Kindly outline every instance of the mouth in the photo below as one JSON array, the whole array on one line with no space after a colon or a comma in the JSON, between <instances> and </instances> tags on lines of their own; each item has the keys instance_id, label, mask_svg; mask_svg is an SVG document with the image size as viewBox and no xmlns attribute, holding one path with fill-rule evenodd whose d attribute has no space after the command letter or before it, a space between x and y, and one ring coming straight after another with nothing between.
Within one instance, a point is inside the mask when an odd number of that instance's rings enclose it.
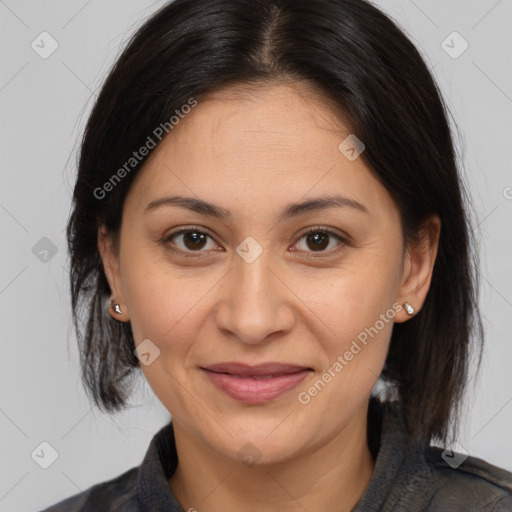
<instances>
[{"instance_id":1,"label":"mouth","mask_svg":"<svg viewBox=\"0 0 512 512\"><path fill-rule=\"evenodd\" d=\"M311 367L278 363L267 363L256 366L251 366L239 363L221 363L200 368L214 386L235 400L246 403L253 404L267 402L279 397L294 388L314 371Z\"/></svg>"},{"instance_id":2,"label":"mouth","mask_svg":"<svg viewBox=\"0 0 512 512\"><path fill-rule=\"evenodd\" d=\"M218 373L224 373L244 377L262 377L286 375L309 369L309 371L313 369L307 366L286 363L274 362L268 362L256 365L249 365L244 363L234 362L224 362L202 367L204 369Z\"/></svg>"}]
</instances>

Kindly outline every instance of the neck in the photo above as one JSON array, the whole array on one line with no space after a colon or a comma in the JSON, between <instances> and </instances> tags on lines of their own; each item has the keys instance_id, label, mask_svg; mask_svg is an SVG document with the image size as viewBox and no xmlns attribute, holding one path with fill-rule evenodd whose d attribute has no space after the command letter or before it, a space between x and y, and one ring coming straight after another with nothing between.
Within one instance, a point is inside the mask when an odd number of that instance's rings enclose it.
<instances>
[{"instance_id":1,"label":"neck","mask_svg":"<svg viewBox=\"0 0 512 512\"><path fill-rule=\"evenodd\" d=\"M300 511L317 512L334 509L340 512L351 511L362 495L372 475L374 464L367 443L367 402L345 428L329 439L320 441L283 462L248 467L239 461L221 455L193 436L178 423L173 422L179 463L176 470L169 480L171 491L185 511L218 510L233 512L243 510L248 512L265 511L293 512Z\"/></svg>"}]
</instances>

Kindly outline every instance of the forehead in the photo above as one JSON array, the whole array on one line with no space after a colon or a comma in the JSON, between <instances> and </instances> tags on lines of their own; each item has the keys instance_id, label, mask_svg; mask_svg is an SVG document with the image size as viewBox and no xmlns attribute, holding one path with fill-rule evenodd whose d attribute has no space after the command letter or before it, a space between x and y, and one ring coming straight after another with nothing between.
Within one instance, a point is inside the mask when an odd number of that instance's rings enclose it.
<instances>
[{"instance_id":1,"label":"forehead","mask_svg":"<svg viewBox=\"0 0 512 512\"><path fill-rule=\"evenodd\" d=\"M138 190L136 200L140 209L165 191L172 195L177 191L188 196L193 195L217 204L216 197L229 198L230 205L225 206L236 211L236 205L265 204L279 204L283 195L289 200L297 201L309 194L316 196L329 193L342 193L367 203L389 202L387 192L373 176L360 157L350 162L338 147L350 134L350 128L330 101L308 85L277 84L279 85L254 87L241 86L219 90L201 99L158 146L137 176L131 187Z\"/></svg>"},{"instance_id":2,"label":"forehead","mask_svg":"<svg viewBox=\"0 0 512 512\"><path fill-rule=\"evenodd\" d=\"M192 143L191 133L215 140L215 147L222 143L231 144L242 140L246 144L238 149L265 143L269 154L274 143L292 147L305 138L320 137L323 130L339 137L343 133L350 134L350 128L332 101L307 83L282 83L270 85L241 85L229 87L212 92L200 100L199 104L175 133L176 142ZM224 132L229 133L229 138L223 137Z\"/></svg>"}]
</instances>

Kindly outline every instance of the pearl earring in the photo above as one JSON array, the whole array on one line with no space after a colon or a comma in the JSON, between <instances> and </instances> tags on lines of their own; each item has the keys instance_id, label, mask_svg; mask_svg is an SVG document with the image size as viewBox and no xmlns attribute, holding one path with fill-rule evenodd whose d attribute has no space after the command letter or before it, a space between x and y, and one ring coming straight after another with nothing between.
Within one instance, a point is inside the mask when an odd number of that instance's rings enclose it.
<instances>
[{"instance_id":1,"label":"pearl earring","mask_svg":"<svg viewBox=\"0 0 512 512\"><path fill-rule=\"evenodd\" d=\"M415 311L415 310L409 303L405 302L404 307L409 315L413 315Z\"/></svg>"},{"instance_id":2,"label":"pearl earring","mask_svg":"<svg viewBox=\"0 0 512 512\"><path fill-rule=\"evenodd\" d=\"M115 303L114 302L115 299L111 299L110 304L111 308L113 309L116 314L122 314L122 311L119 304Z\"/></svg>"}]
</instances>

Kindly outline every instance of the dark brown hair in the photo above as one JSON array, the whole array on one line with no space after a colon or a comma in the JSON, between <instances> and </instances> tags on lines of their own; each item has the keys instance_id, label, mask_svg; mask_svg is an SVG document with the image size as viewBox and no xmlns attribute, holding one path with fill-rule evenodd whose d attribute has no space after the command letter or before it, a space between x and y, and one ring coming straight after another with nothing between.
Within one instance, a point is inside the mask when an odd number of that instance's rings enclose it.
<instances>
[{"instance_id":1,"label":"dark brown hair","mask_svg":"<svg viewBox=\"0 0 512 512\"><path fill-rule=\"evenodd\" d=\"M145 142L158 126L164 125L191 97L199 101L208 93L231 84L269 84L283 80L313 84L326 98L338 105L352 131L367 146L361 158L392 196L401 213L404 241L413 241L424 220L431 214L439 215L442 224L437 258L429 291L422 309L408 321L394 325L388 357L381 377L393 387L402 404L411 438L428 441L436 437L445 440L450 426L454 427L467 379L471 340L476 340L481 350L483 331L477 304L478 258L473 248L467 197L456 161L456 153L448 121L448 110L432 76L416 47L390 17L365 0L176 0L160 9L141 25L117 59L100 92L86 126L81 146L72 211L67 228L73 313L80 349L83 384L98 407L110 413L125 407L135 370L139 365L130 324L115 321L106 313L106 301L110 293L97 246L97 228L103 222L111 233L119 234L123 203L132 181L148 157L141 158L106 194L97 193Z\"/></svg>"}]
</instances>

